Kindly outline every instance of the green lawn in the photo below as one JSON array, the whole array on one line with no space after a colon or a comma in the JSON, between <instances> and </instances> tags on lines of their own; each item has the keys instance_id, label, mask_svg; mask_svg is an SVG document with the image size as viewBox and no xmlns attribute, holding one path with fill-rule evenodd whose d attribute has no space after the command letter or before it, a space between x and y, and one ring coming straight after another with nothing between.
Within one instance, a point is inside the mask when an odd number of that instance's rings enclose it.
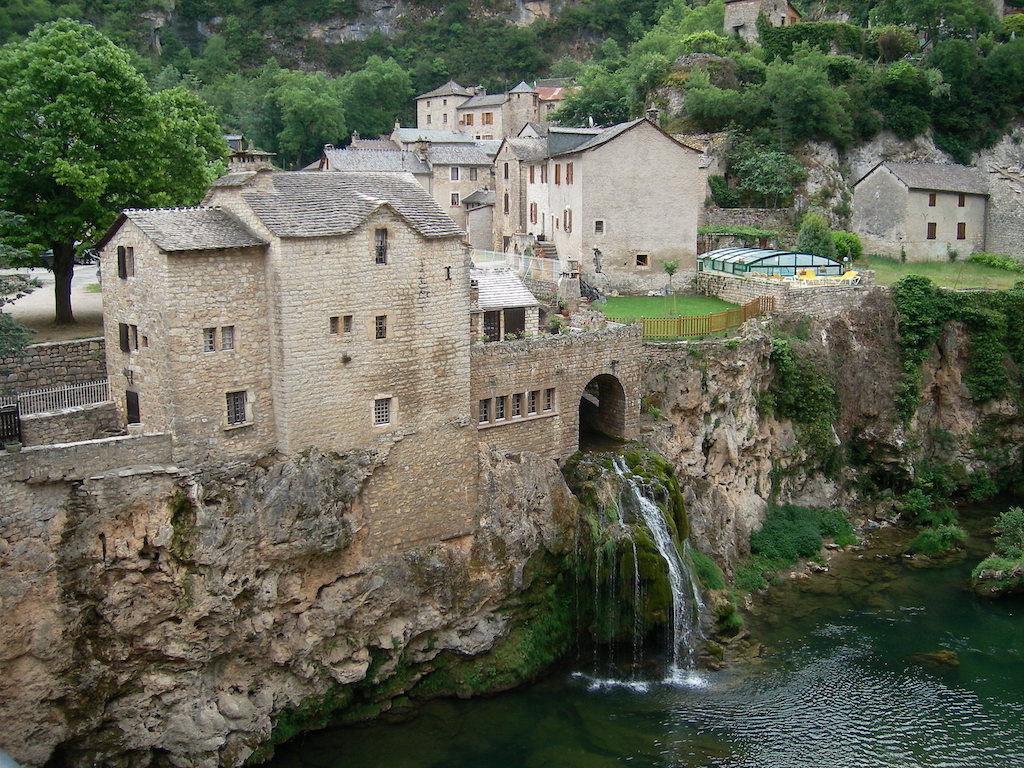
<instances>
[{"instance_id":1,"label":"green lawn","mask_svg":"<svg viewBox=\"0 0 1024 768\"><path fill-rule=\"evenodd\" d=\"M622 319L645 317L701 316L724 311L738 306L713 297L679 295L665 296L609 297L595 304L595 308L599 309L608 317Z\"/></svg>"},{"instance_id":2,"label":"green lawn","mask_svg":"<svg viewBox=\"0 0 1024 768\"><path fill-rule=\"evenodd\" d=\"M1012 288L1017 281L1024 280L1024 274L1011 272L980 264L974 264L962 259L955 262L942 261L930 262L913 262L901 263L900 260L871 256L868 260L868 268L874 270L876 283L883 285L891 285L906 275L913 274L926 276L938 285L950 288L974 288L1001 289Z\"/></svg>"}]
</instances>

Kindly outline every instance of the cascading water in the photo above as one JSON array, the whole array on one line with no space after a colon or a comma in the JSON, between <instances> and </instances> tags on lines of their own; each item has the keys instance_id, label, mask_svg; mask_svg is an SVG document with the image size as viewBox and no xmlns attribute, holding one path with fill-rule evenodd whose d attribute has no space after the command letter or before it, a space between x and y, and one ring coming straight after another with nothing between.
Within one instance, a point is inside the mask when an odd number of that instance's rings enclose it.
<instances>
[{"instance_id":1,"label":"cascading water","mask_svg":"<svg viewBox=\"0 0 1024 768\"><path fill-rule=\"evenodd\" d=\"M650 488L633 474L622 457L614 457L613 466L622 483L620 493L624 491L630 493L635 501L640 516L652 537L655 547L665 562L672 601L670 641L671 664L669 678L680 679L687 670L693 670L695 650L701 639L700 616L702 605L699 589L676 544L667 524L661 508L654 499Z\"/></svg>"}]
</instances>

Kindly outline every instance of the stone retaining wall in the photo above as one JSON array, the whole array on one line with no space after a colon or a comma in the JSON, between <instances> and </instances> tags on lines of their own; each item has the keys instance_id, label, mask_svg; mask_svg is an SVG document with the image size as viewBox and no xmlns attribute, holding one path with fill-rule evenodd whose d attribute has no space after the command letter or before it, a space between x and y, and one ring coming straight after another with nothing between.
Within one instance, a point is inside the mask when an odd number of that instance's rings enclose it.
<instances>
[{"instance_id":1,"label":"stone retaining wall","mask_svg":"<svg viewBox=\"0 0 1024 768\"><path fill-rule=\"evenodd\" d=\"M28 346L21 355L0 358L0 392L18 393L34 389L102 380L107 377L104 340L100 337L79 340L36 344Z\"/></svg>"},{"instance_id":2,"label":"stone retaining wall","mask_svg":"<svg viewBox=\"0 0 1024 768\"><path fill-rule=\"evenodd\" d=\"M132 468L173 465L172 438L167 434L127 436L25 448L17 453L0 452L0 482L26 482L30 484L84 479L112 471L123 471Z\"/></svg>"},{"instance_id":3,"label":"stone retaining wall","mask_svg":"<svg viewBox=\"0 0 1024 768\"><path fill-rule=\"evenodd\" d=\"M706 272L701 272L695 278L695 288L698 293L717 297L725 301L741 305L761 296L775 297L776 311L801 313L820 318L833 317L860 303L869 291L878 290L870 284L870 274L866 285L802 285L788 281L749 277L742 277Z\"/></svg>"},{"instance_id":4,"label":"stone retaining wall","mask_svg":"<svg viewBox=\"0 0 1024 768\"><path fill-rule=\"evenodd\" d=\"M39 446L100 439L120 434L123 430L114 403L110 401L52 412L21 416L22 442L27 446Z\"/></svg>"},{"instance_id":5,"label":"stone retaining wall","mask_svg":"<svg viewBox=\"0 0 1024 768\"><path fill-rule=\"evenodd\" d=\"M712 207L707 209L707 218L708 226L722 227L731 226L747 226L762 229L770 229L774 230L793 226L793 210L788 208L779 209L737 208L722 208Z\"/></svg>"}]
</instances>

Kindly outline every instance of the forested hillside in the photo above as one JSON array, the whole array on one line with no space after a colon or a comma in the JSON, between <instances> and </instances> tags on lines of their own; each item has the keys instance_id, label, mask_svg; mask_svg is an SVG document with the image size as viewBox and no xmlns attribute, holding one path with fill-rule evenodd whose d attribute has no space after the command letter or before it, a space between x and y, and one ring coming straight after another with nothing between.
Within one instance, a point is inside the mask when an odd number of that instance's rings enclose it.
<instances>
[{"instance_id":1,"label":"forested hillside","mask_svg":"<svg viewBox=\"0 0 1024 768\"><path fill-rule=\"evenodd\" d=\"M496 91L542 75L574 75L582 87L558 115L566 124L592 118L602 124L634 117L651 101L668 108L670 128L736 131L744 151L778 152L807 139L830 140L843 147L864 140L888 127L904 138L932 131L938 144L964 162L975 148L993 142L1024 105L1024 39L1024 14L999 19L990 0L805 0L796 3L806 23L784 28L761 27L760 46L723 33L723 0L566 0L552 3L552 17L526 24L518 4L509 0L395 0L142 0L9 0L0 11L0 41L20 40L36 23L64 16L88 21L133 53L135 64L157 90L183 84L215 107L225 130L241 131L263 148L279 153L279 164L292 167L314 160L322 142L342 144L353 130L368 135L389 131L395 120L413 121L413 97L450 78Z\"/></svg>"}]
</instances>

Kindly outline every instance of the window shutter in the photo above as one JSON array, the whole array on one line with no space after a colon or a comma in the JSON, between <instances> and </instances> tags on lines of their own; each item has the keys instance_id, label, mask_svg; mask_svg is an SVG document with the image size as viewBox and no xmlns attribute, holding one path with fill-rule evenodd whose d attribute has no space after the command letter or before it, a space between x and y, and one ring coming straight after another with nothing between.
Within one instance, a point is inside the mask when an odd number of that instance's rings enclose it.
<instances>
[{"instance_id":1,"label":"window shutter","mask_svg":"<svg viewBox=\"0 0 1024 768\"><path fill-rule=\"evenodd\" d=\"M130 343L129 328L128 324L123 323L119 323L119 339L121 352L130 352Z\"/></svg>"},{"instance_id":2,"label":"window shutter","mask_svg":"<svg viewBox=\"0 0 1024 768\"><path fill-rule=\"evenodd\" d=\"M117 246L117 263L118 277L121 279L127 279L126 250L124 246Z\"/></svg>"}]
</instances>

